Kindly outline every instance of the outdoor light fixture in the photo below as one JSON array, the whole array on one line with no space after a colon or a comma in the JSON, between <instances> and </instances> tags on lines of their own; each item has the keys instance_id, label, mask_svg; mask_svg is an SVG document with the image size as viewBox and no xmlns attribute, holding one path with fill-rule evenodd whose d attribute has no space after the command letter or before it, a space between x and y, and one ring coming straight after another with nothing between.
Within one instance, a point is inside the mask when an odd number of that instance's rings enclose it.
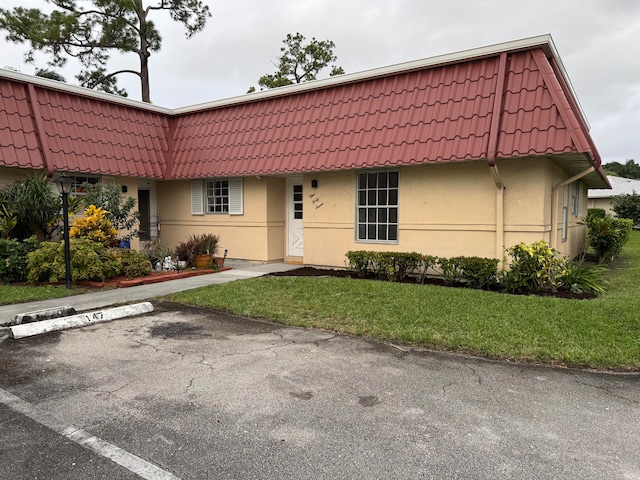
<instances>
[{"instance_id":1,"label":"outdoor light fixture","mask_svg":"<svg viewBox=\"0 0 640 480\"><path fill-rule=\"evenodd\" d=\"M313 187L314 189L318 187L318 183L317 179L313 179L311 182L312 189Z\"/></svg>"},{"instance_id":2,"label":"outdoor light fixture","mask_svg":"<svg viewBox=\"0 0 640 480\"><path fill-rule=\"evenodd\" d=\"M63 229L65 262L66 282L66 288L71 289L71 277L70 254L69 225L68 210L68 196L72 189L74 183L73 179L65 175L61 175L55 182L58 189L62 197L63 209Z\"/></svg>"}]
</instances>

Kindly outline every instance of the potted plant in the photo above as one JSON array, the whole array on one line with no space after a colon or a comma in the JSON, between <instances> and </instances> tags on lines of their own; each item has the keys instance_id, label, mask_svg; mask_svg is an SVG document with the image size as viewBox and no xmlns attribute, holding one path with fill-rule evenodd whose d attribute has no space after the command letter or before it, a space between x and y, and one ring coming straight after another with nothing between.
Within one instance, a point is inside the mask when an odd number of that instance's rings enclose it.
<instances>
[{"instance_id":1,"label":"potted plant","mask_svg":"<svg viewBox=\"0 0 640 480\"><path fill-rule=\"evenodd\" d=\"M194 235L193 237L195 249L194 254L194 265L198 268L209 267L211 266L213 257L218 253L218 244L221 236L213 234L201 234L199 235Z\"/></svg>"}]
</instances>

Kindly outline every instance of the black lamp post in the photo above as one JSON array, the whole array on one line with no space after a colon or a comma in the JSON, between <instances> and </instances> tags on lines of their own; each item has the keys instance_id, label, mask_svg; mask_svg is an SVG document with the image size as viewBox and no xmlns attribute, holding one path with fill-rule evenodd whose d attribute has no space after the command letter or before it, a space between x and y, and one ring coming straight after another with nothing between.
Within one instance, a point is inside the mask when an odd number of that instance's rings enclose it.
<instances>
[{"instance_id":1,"label":"black lamp post","mask_svg":"<svg viewBox=\"0 0 640 480\"><path fill-rule=\"evenodd\" d=\"M64 230L63 234L64 242L65 264L66 278L66 288L71 289L71 277L70 254L69 225L68 212L68 196L71 191L74 181L73 179L65 175L61 175L55 182L58 189L62 197L63 209L63 220Z\"/></svg>"}]
</instances>

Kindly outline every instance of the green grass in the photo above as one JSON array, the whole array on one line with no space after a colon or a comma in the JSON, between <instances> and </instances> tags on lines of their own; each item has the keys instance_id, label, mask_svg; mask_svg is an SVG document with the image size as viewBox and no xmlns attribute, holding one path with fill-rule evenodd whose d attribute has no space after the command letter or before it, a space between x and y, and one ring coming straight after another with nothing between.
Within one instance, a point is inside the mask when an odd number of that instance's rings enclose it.
<instances>
[{"instance_id":1,"label":"green grass","mask_svg":"<svg viewBox=\"0 0 640 480\"><path fill-rule=\"evenodd\" d=\"M177 302L222 310L249 317L261 318L289 325L324 329L401 344L468 353L494 358L582 367L628 371L640 371L640 232L634 232L621 257L608 271L609 289L602 297L592 300L575 300L530 296L516 296L475 290L335 278L283 277L265 277L206 287L172 295L170 299Z\"/></svg>"},{"instance_id":2,"label":"green grass","mask_svg":"<svg viewBox=\"0 0 640 480\"><path fill-rule=\"evenodd\" d=\"M74 288L68 291L64 285L29 286L8 284L0 284L0 305L6 305L51 299L61 298L82 293L86 290Z\"/></svg>"}]
</instances>

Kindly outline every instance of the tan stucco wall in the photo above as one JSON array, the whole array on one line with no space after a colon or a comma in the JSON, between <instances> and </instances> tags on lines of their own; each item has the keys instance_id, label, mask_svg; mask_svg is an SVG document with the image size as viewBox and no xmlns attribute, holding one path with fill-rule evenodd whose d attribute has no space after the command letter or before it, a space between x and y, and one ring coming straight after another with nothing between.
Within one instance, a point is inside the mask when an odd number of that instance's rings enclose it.
<instances>
[{"instance_id":1,"label":"tan stucco wall","mask_svg":"<svg viewBox=\"0 0 640 480\"><path fill-rule=\"evenodd\" d=\"M191 181L157 182L157 209L160 220L160 239L163 245L174 247L180 242L186 240L190 234L213 233L221 235L220 254L227 248L229 258L244 259L258 261L272 261L284 259L285 193L285 182L284 178L266 177L248 177L243 179L243 195L244 215L217 214L191 215Z\"/></svg>"},{"instance_id":2,"label":"tan stucco wall","mask_svg":"<svg viewBox=\"0 0 640 480\"><path fill-rule=\"evenodd\" d=\"M31 170L21 169L14 168L0 167L0 188L10 184L17 180L23 180L27 178L31 174L35 171Z\"/></svg>"},{"instance_id":3,"label":"tan stucco wall","mask_svg":"<svg viewBox=\"0 0 640 480\"><path fill-rule=\"evenodd\" d=\"M356 171L305 175L304 263L318 265L344 266L344 254L349 250L363 250L416 251L425 254L449 257L460 255L502 258L504 248L522 242L527 244L543 239L550 242L551 222L551 192L554 185L566 179L562 170L546 159L499 160L498 167L505 186L503 193L504 217L504 244L497 245L496 227L498 192L485 162L411 167L400 168L399 209L400 230L398 243L379 243L359 242L355 241L355 207ZM561 243L562 199L560 197L558 219L558 251L573 256L578 254L584 242L584 227L577 225L579 217L573 216L570 207L568 240ZM318 180L318 189L312 189L310 181L314 178ZM586 214L586 188L582 208Z\"/></svg>"},{"instance_id":4,"label":"tan stucco wall","mask_svg":"<svg viewBox=\"0 0 640 480\"><path fill-rule=\"evenodd\" d=\"M593 198L588 200L588 208L599 208L604 209L606 213L612 216L616 215L614 211L612 210L611 205L611 197L606 198Z\"/></svg>"}]
</instances>

